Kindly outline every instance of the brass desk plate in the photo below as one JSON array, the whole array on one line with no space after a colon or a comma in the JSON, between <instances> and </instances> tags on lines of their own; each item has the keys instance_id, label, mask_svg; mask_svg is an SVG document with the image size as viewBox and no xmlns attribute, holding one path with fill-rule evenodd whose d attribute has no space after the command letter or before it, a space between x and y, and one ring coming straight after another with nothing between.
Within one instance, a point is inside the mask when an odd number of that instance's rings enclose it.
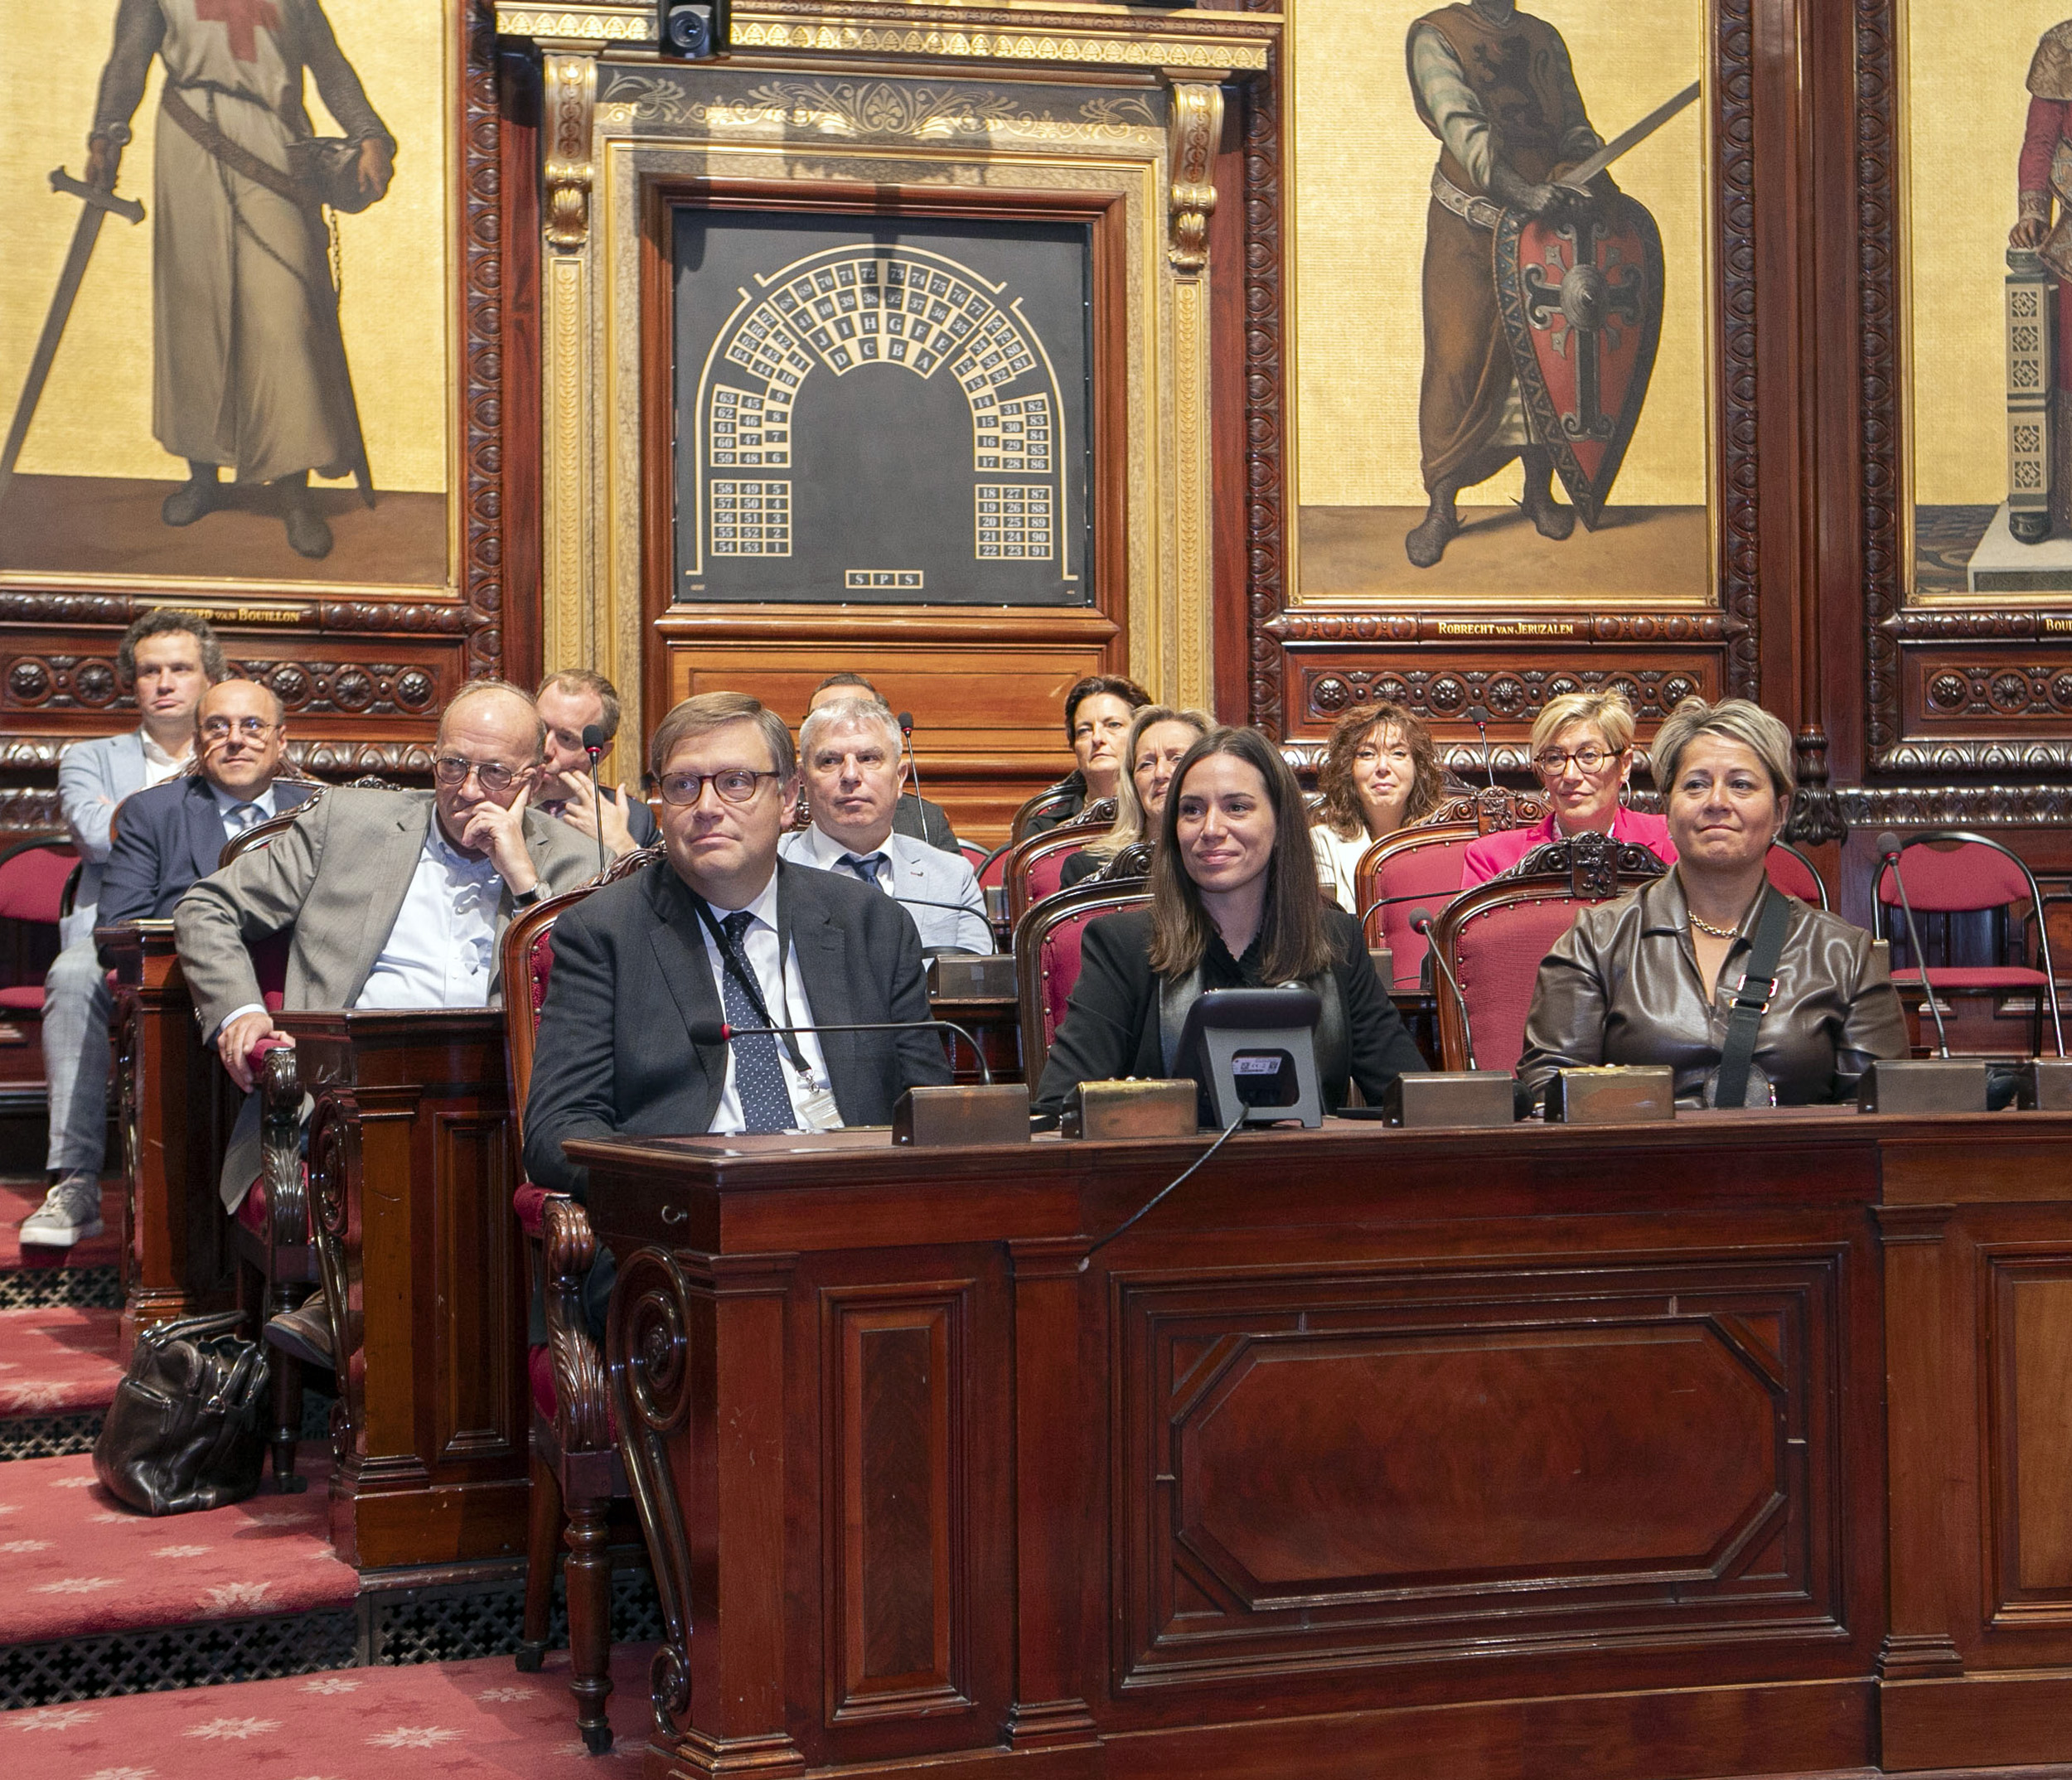
<instances>
[{"instance_id":1,"label":"brass desk plate","mask_svg":"<svg viewBox=\"0 0 2072 1780\"><path fill-rule=\"evenodd\" d=\"M1922 1115L1987 1111L1987 1067L1982 1057L1960 1057L1911 1060L1881 1060L1872 1064L1861 1080L1857 1100L1859 1112Z\"/></svg>"},{"instance_id":2,"label":"brass desk plate","mask_svg":"<svg viewBox=\"0 0 2072 1780\"><path fill-rule=\"evenodd\" d=\"M1513 1077L1502 1071L1445 1071L1402 1075L1388 1088L1381 1101L1387 1125L1409 1129L1489 1128L1509 1125L1515 1121Z\"/></svg>"},{"instance_id":3,"label":"brass desk plate","mask_svg":"<svg viewBox=\"0 0 2072 1780\"><path fill-rule=\"evenodd\" d=\"M1082 1081L1067 1096L1060 1120L1060 1134L1063 1138L1104 1139L1191 1136L1198 1129L1198 1085L1192 1080L1128 1079Z\"/></svg>"},{"instance_id":4,"label":"brass desk plate","mask_svg":"<svg viewBox=\"0 0 2072 1780\"><path fill-rule=\"evenodd\" d=\"M1673 1120L1675 1116L1674 1071L1667 1067L1566 1068L1556 1074L1547 1096L1546 1117L1548 1123L1596 1125Z\"/></svg>"},{"instance_id":5,"label":"brass desk plate","mask_svg":"<svg viewBox=\"0 0 2072 1780\"><path fill-rule=\"evenodd\" d=\"M1017 990L1014 963L1012 955L990 955L939 956L927 962L927 985L932 999L956 1001L1014 999Z\"/></svg>"},{"instance_id":6,"label":"brass desk plate","mask_svg":"<svg viewBox=\"0 0 2072 1780\"><path fill-rule=\"evenodd\" d=\"M903 1093L893 1109L891 1140L895 1146L943 1147L1027 1142L1030 1137L1029 1091L1024 1084L913 1087Z\"/></svg>"},{"instance_id":7,"label":"brass desk plate","mask_svg":"<svg viewBox=\"0 0 2072 1780\"><path fill-rule=\"evenodd\" d=\"M2058 1111L2072 1110L2072 1058L2037 1058L2023 1062L2018 1067L2016 1105L2021 1109Z\"/></svg>"}]
</instances>

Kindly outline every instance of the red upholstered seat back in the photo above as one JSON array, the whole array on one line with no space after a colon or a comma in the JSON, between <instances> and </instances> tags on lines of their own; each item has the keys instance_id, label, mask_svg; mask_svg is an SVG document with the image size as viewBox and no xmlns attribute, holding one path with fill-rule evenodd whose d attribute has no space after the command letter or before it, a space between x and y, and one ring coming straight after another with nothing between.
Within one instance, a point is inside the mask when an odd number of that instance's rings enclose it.
<instances>
[{"instance_id":1,"label":"red upholstered seat back","mask_svg":"<svg viewBox=\"0 0 2072 1780\"><path fill-rule=\"evenodd\" d=\"M2031 888L2019 864L1997 849L1982 842L1962 842L1949 848L1928 844L1907 846L1899 863L1908 900L1916 912L1955 912L1983 910L2031 900ZM1889 868L1878 878L1878 898L1890 907L1898 907L1900 893Z\"/></svg>"},{"instance_id":2,"label":"red upholstered seat back","mask_svg":"<svg viewBox=\"0 0 2072 1780\"><path fill-rule=\"evenodd\" d=\"M1024 881L1026 888L1022 906L1027 907L1057 892L1061 887L1063 873L1066 862L1077 854L1078 849L1062 849L1040 853L1025 868Z\"/></svg>"},{"instance_id":3,"label":"red upholstered seat back","mask_svg":"<svg viewBox=\"0 0 2072 1780\"><path fill-rule=\"evenodd\" d=\"M65 885L79 859L76 850L68 843L27 844L0 860L0 918L40 925L56 925L59 920Z\"/></svg>"},{"instance_id":4,"label":"red upholstered seat back","mask_svg":"<svg viewBox=\"0 0 2072 1780\"><path fill-rule=\"evenodd\" d=\"M1422 908L1435 920L1460 889L1464 853L1478 836L1435 837L1421 844L1406 844L1382 858L1375 870L1372 899L1400 898L1376 911L1367 923L1370 942L1386 946L1391 951L1396 986L1408 991L1417 989L1429 942L1410 928L1410 920Z\"/></svg>"},{"instance_id":5,"label":"red upholstered seat back","mask_svg":"<svg viewBox=\"0 0 2072 1780\"><path fill-rule=\"evenodd\" d=\"M1460 926L1456 947L1456 973L1466 1007L1475 1066L1483 1070L1513 1071L1523 1053L1525 1028L1540 962L1588 903L1581 899L1563 896L1502 903L1469 917Z\"/></svg>"},{"instance_id":6,"label":"red upholstered seat back","mask_svg":"<svg viewBox=\"0 0 2072 1780\"><path fill-rule=\"evenodd\" d=\"M1800 855L1786 847L1773 844L1765 858L1766 872L1771 883L1779 890L1818 908L1826 907L1824 890L1818 878Z\"/></svg>"},{"instance_id":7,"label":"red upholstered seat back","mask_svg":"<svg viewBox=\"0 0 2072 1780\"><path fill-rule=\"evenodd\" d=\"M266 936L250 948L250 956L264 1004L269 1012L278 1012L283 1008L285 978L293 942L293 929Z\"/></svg>"},{"instance_id":8,"label":"red upholstered seat back","mask_svg":"<svg viewBox=\"0 0 2072 1780\"><path fill-rule=\"evenodd\" d=\"M554 959L552 939L553 930L550 925L540 929L528 950L526 981L533 1024L536 1031L547 996Z\"/></svg>"},{"instance_id":9,"label":"red upholstered seat back","mask_svg":"<svg viewBox=\"0 0 2072 1780\"><path fill-rule=\"evenodd\" d=\"M1043 984L1043 1038L1046 1048L1053 1042L1063 1018L1081 968L1084 930L1091 920L1112 912L1112 908L1097 907L1067 915L1047 931L1038 946Z\"/></svg>"}]
</instances>

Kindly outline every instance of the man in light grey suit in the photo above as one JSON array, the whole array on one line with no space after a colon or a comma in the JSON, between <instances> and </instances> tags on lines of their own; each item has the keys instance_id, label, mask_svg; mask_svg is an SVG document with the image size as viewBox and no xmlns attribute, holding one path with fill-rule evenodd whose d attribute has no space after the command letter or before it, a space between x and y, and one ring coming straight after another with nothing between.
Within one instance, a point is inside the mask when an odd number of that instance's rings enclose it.
<instances>
[{"instance_id":1,"label":"man in light grey suit","mask_svg":"<svg viewBox=\"0 0 2072 1780\"><path fill-rule=\"evenodd\" d=\"M893 830L904 772L899 727L888 708L873 699L837 699L814 707L801 727L801 775L811 825L785 836L780 855L791 863L841 873L878 888L901 904L917 927L924 950L985 955L995 949L981 891L967 860Z\"/></svg>"},{"instance_id":2,"label":"man in light grey suit","mask_svg":"<svg viewBox=\"0 0 2072 1780\"><path fill-rule=\"evenodd\" d=\"M595 871L595 843L529 804L543 755L544 728L527 694L502 681L477 681L458 693L441 717L431 792L336 788L264 849L249 852L188 890L174 914L177 950L203 1028L247 1098L226 1156L221 1184L225 1205L234 1210L259 1173L259 1107L251 1090L253 1048L278 1034L255 977L249 946L273 934L292 931L283 1003L285 1009L484 1008L497 995L497 943L513 912L580 885ZM326 1321L306 1307L269 1323L269 1339L300 1357L330 1363Z\"/></svg>"},{"instance_id":3,"label":"man in light grey suit","mask_svg":"<svg viewBox=\"0 0 2072 1780\"><path fill-rule=\"evenodd\" d=\"M62 949L46 974L41 1033L48 1094L50 1187L44 1203L23 1222L20 1241L31 1246L65 1248L101 1233L99 1174L104 1157L110 999L93 940L103 873L110 854L115 812L125 796L178 775L192 760L195 709L206 689L226 673L223 652L206 620L165 609L150 613L131 626L117 650L118 680L134 697L142 719L137 729L72 744L59 759L60 802L83 864L71 914L61 924Z\"/></svg>"}]
</instances>

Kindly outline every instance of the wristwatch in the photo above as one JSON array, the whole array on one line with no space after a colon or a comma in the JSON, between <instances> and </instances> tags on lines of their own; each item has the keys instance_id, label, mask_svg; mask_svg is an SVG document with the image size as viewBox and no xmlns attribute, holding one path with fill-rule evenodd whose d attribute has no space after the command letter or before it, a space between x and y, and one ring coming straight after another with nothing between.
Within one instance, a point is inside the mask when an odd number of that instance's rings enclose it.
<instances>
[{"instance_id":1,"label":"wristwatch","mask_svg":"<svg viewBox=\"0 0 2072 1780\"><path fill-rule=\"evenodd\" d=\"M523 908L533 907L545 899L546 892L544 883L536 881L533 887L523 892L514 891L509 892L514 906Z\"/></svg>"}]
</instances>

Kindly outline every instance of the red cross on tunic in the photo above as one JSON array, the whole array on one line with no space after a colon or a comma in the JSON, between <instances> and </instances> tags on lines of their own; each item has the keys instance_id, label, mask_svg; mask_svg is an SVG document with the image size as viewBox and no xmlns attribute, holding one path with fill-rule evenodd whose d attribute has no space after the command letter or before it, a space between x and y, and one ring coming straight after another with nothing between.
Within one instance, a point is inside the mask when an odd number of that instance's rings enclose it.
<instances>
[{"instance_id":1,"label":"red cross on tunic","mask_svg":"<svg viewBox=\"0 0 2072 1780\"><path fill-rule=\"evenodd\" d=\"M197 21L225 22L229 34L230 46L236 60L248 63L256 61L255 27L278 33L282 22L274 0L195 0Z\"/></svg>"}]
</instances>

